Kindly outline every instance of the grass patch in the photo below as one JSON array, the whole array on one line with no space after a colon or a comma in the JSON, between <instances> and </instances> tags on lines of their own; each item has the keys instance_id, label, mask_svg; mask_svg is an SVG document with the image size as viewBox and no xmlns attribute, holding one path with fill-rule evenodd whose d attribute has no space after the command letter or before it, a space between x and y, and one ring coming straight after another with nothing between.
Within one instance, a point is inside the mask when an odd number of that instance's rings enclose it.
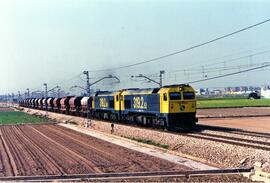
<instances>
[{"instance_id":1,"label":"grass patch","mask_svg":"<svg viewBox=\"0 0 270 183\"><path fill-rule=\"evenodd\" d=\"M143 143L156 146L159 147L167 149L169 148L169 145L163 144L161 144L157 142L151 140L139 138L131 137L125 137L124 135L124 137L129 139L132 140L142 143Z\"/></svg>"},{"instance_id":2,"label":"grass patch","mask_svg":"<svg viewBox=\"0 0 270 183\"><path fill-rule=\"evenodd\" d=\"M68 124L75 125L77 126L78 124L74 121L67 121Z\"/></svg>"},{"instance_id":3,"label":"grass patch","mask_svg":"<svg viewBox=\"0 0 270 183\"><path fill-rule=\"evenodd\" d=\"M13 111L9 112L0 112L0 125L13 124L18 124L33 123L37 123L44 122L45 120L45 118L39 116L35 116L31 115L18 111Z\"/></svg>"},{"instance_id":4,"label":"grass patch","mask_svg":"<svg viewBox=\"0 0 270 183\"><path fill-rule=\"evenodd\" d=\"M235 107L270 107L270 99L258 99L254 100L246 99L211 99L207 100L203 99L205 100L198 100L197 103L197 108L201 109L204 108L218 108Z\"/></svg>"}]
</instances>

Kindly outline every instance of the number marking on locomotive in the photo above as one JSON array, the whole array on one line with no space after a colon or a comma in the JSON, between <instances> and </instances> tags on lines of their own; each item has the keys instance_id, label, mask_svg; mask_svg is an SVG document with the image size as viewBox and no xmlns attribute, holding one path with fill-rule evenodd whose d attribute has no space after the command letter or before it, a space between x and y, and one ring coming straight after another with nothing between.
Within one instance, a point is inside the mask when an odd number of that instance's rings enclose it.
<instances>
[{"instance_id":1,"label":"number marking on locomotive","mask_svg":"<svg viewBox=\"0 0 270 183\"><path fill-rule=\"evenodd\" d=\"M147 105L148 107L146 100L145 102L143 97L134 97L133 100L134 101L133 106L135 109L147 109Z\"/></svg>"},{"instance_id":2,"label":"number marking on locomotive","mask_svg":"<svg viewBox=\"0 0 270 183\"><path fill-rule=\"evenodd\" d=\"M106 99L107 98L101 98L99 99L100 107L104 108L108 108L108 103Z\"/></svg>"}]
</instances>

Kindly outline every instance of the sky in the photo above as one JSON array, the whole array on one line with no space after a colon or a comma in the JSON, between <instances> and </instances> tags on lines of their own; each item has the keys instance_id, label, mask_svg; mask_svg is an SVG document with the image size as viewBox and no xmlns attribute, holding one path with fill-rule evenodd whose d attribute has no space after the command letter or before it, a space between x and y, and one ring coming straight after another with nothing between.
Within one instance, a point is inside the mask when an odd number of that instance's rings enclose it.
<instances>
[{"instance_id":1,"label":"sky","mask_svg":"<svg viewBox=\"0 0 270 183\"><path fill-rule=\"evenodd\" d=\"M32 91L37 90L43 90L43 83L48 83L48 89L58 85L67 90L74 85L85 86L85 76L81 74L84 70L92 70L108 69L139 62L184 49L257 23L270 18L270 1L265 0L140 0L6 0L0 0L0 94L23 92L28 88ZM131 79L131 75L143 74L158 81L158 72L165 69L164 84L188 83L195 80L212 77L253 67L270 61L270 44L269 40L270 22L264 24L232 36L198 48L151 63L125 69L96 72L90 72L91 82L110 74L118 77L121 82L117 83L111 79L100 83L94 87L106 90L133 87L155 87L155 85L139 78ZM270 67L259 70L214 80L206 81L194 84L194 88L205 87L220 87L246 85L257 85L269 84Z\"/></svg>"}]
</instances>

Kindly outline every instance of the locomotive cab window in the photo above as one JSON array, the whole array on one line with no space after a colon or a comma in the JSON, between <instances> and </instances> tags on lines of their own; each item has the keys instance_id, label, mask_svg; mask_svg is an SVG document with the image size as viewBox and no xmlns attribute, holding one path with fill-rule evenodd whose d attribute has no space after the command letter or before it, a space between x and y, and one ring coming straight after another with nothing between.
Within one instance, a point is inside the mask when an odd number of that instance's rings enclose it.
<instances>
[{"instance_id":1,"label":"locomotive cab window","mask_svg":"<svg viewBox=\"0 0 270 183\"><path fill-rule=\"evenodd\" d=\"M183 98L186 99L195 99L195 95L194 92L184 92L183 94Z\"/></svg>"},{"instance_id":2,"label":"locomotive cab window","mask_svg":"<svg viewBox=\"0 0 270 183\"><path fill-rule=\"evenodd\" d=\"M163 95L163 100L166 101L167 101L167 94L165 92Z\"/></svg>"},{"instance_id":3,"label":"locomotive cab window","mask_svg":"<svg viewBox=\"0 0 270 183\"><path fill-rule=\"evenodd\" d=\"M116 101L119 101L119 96L117 94L116 99Z\"/></svg>"},{"instance_id":4,"label":"locomotive cab window","mask_svg":"<svg viewBox=\"0 0 270 183\"><path fill-rule=\"evenodd\" d=\"M170 95L170 100L181 100L181 96L180 92L172 92L168 95Z\"/></svg>"}]
</instances>

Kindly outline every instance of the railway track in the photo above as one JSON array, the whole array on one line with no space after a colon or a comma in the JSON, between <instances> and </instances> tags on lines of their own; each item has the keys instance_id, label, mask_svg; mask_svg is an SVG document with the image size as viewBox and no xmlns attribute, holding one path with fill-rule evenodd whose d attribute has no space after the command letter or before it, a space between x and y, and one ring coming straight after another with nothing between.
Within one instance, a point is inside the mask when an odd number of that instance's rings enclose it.
<instances>
[{"instance_id":1,"label":"railway track","mask_svg":"<svg viewBox=\"0 0 270 183\"><path fill-rule=\"evenodd\" d=\"M229 169L207 170L201 170L179 171L155 171L141 172L137 172L111 173L89 174L80 174L58 175L54 175L32 176L26 176L4 177L0 177L0 181L24 181L45 182L59 180L66 181L86 179L93 180L97 180L99 181L104 180L108 181L109 180L114 181L112 180L123 179L136 179L141 178L139 179L152 178L177 177L185 177L198 176L221 175L230 175L234 174L238 175L244 173L250 173L252 172L252 168L238 168L236 169Z\"/></svg>"},{"instance_id":2,"label":"railway track","mask_svg":"<svg viewBox=\"0 0 270 183\"><path fill-rule=\"evenodd\" d=\"M270 147L265 147L270 143L265 142L265 143L261 141L253 141L245 139L239 138L230 137L218 135L206 134L185 134L182 136L186 136L194 138L207 140L217 142L225 143L238 146L246 147L263 150L268 151L270 151ZM262 143L265 146L261 146Z\"/></svg>"},{"instance_id":3,"label":"railway track","mask_svg":"<svg viewBox=\"0 0 270 183\"><path fill-rule=\"evenodd\" d=\"M270 151L270 142L267 142L264 140L270 138L270 134L268 133L256 132L246 131L239 129L228 128L203 125L197 125L197 129L193 130L178 132L167 132L173 134L190 137L194 138L207 140L217 142L225 143L238 146L251 148L263 150L268 151ZM254 138L252 137L263 138L259 140L248 139L245 137ZM203 131L207 130L211 132L218 132L215 134ZM238 137L236 137L232 135L237 135ZM244 138L241 138L238 136L242 136ZM220 134L217 133L220 132Z\"/></svg>"},{"instance_id":4,"label":"railway track","mask_svg":"<svg viewBox=\"0 0 270 183\"><path fill-rule=\"evenodd\" d=\"M256 132L242 130L240 129L223 127L219 127L204 125L200 125L198 124L195 130L181 130L176 132L174 131L165 131L161 129L153 129L146 127L140 126L140 128L144 128L145 129L159 131L165 133L173 134L178 135L195 138L198 139L202 139L217 142L226 143L228 144L251 148L263 150L270 151L270 142L266 142L264 139L270 138L270 133ZM261 140L254 140L231 136L235 134L236 135L247 137L253 137L264 138ZM222 134L213 134L206 132L203 131L208 130L214 132L219 132L224 133ZM138 127L137 125L127 124L123 124L125 125ZM224 135L225 132L228 136Z\"/></svg>"},{"instance_id":5,"label":"railway track","mask_svg":"<svg viewBox=\"0 0 270 183\"><path fill-rule=\"evenodd\" d=\"M270 115L270 114L265 114L261 115L240 115L234 116L236 115L221 116L199 116L198 119L213 119L220 118L218 119L229 118L239 118L254 117L269 117Z\"/></svg>"},{"instance_id":6,"label":"railway track","mask_svg":"<svg viewBox=\"0 0 270 183\"><path fill-rule=\"evenodd\" d=\"M266 138L270 138L270 133L258 132L247 131L245 130L234 128L225 127L211 126L207 125L197 124L197 128L196 131L209 130L223 132L231 133L234 134L245 135L257 137Z\"/></svg>"}]
</instances>

